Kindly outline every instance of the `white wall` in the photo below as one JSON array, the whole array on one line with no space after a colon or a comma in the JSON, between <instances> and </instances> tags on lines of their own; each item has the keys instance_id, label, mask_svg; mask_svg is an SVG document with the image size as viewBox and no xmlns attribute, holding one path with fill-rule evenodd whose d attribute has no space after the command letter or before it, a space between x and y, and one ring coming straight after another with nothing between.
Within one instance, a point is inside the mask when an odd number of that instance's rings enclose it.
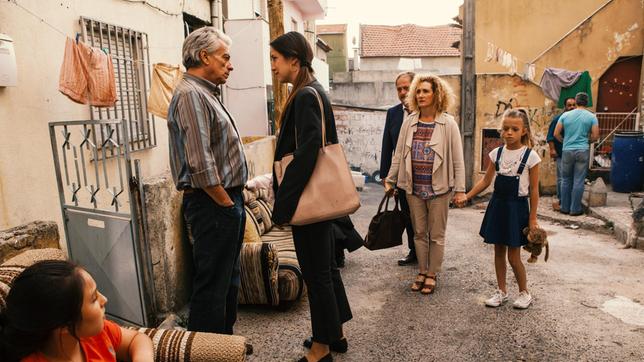
<instances>
[{"instance_id":1,"label":"white wall","mask_svg":"<svg viewBox=\"0 0 644 362\"><path fill-rule=\"evenodd\" d=\"M461 62L460 57L433 57L411 58L387 57L360 57L360 71L381 70L396 70L400 71L411 70L425 70L440 74L461 74Z\"/></svg>"},{"instance_id":2,"label":"white wall","mask_svg":"<svg viewBox=\"0 0 644 362\"><path fill-rule=\"evenodd\" d=\"M313 60L312 65L316 79L317 79L328 93L329 90L329 65L325 62L316 57Z\"/></svg>"},{"instance_id":3,"label":"white wall","mask_svg":"<svg viewBox=\"0 0 644 362\"><path fill-rule=\"evenodd\" d=\"M207 22L211 22L210 0L185 0L185 3L183 7L183 11L200 19ZM236 0L236 2L240 0Z\"/></svg>"},{"instance_id":4,"label":"white wall","mask_svg":"<svg viewBox=\"0 0 644 362\"><path fill-rule=\"evenodd\" d=\"M284 12L283 16L284 28L285 33L291 31L297 31L303 33L304 29L303 18L301 12L292 1L283 1L283 8ZM296 28L293 28L292 20L294 20L297 24Z\"/></svg>"},{"instance_id":5,"label":"white wall","mask_svg":"<svg viewBox=\"0 0 644 362\"><path fill-rule=\"evenodd\" d=\"M238 125L242 136L268 135L268 120L266 86L270 83L269 38L268 24L262 20L229 20L224 25L225 31L233 40L231 47L231 58L234 68L225 86L225 102Z\"/></svg>"},{"instance_id":6,"label":"white wall","mask_svg":"<svg viewBox=\"0 0 644 362\"><path fill-rule=\"evenodd\" d=\"M3 1L0 5L0 32L6 33L14 39L18 72L18 87L0 88L0 229L36 220L52 220L61 225L61 215L48 128L49 121L89 119L89 106L74 103L57 90L59 73L64 51L65 36L50 27L11 2ZM80 30L79 19L82 16L148 33L150 63L163 62L173 64L180 64L183 29L180 2L169 0L155 0L154 5L177 15L167 15L141 3L107 0L78 1L68 0L52 1L22 0L18 3L39 16L66 35L73 37ZM168 169L167 129L165 120L156 117L157 148L134 153L133 158L142 159L143 176L155 175ZM192 5L208 6L208 1L201 1Z\"/></svg>"},{"instance_id":7,"label":"white wall","mask_svg":"<svg viewBox=\"0 0 644 362\"><path fill-rule=\"evenodd\" d=\"M228 20L241 19L253 19L254 17L253 4L253 0L228 0Z\"/></svg>"},{"instance_id":8,"label":"white wall","mask_svg":"<svg viewBox=\"0 0 644 362\"><path fill-rule=\"evenodd\" d=\"M381 157L382 138L386 116L386 110L380 111L366 111L334 106L334 113L339 141L343 146L347 159L351 167L359 167L361 171L370 175L379 170Z\"/></svg>"}]
</instances>

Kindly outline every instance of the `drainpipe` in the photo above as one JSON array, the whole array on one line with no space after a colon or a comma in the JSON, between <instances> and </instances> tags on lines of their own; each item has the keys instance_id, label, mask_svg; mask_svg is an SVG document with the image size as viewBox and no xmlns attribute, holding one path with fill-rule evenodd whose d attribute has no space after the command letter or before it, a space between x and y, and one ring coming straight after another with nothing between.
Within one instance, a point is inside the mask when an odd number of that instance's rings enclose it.
<instances>
[{"instance_id":1,"label":"drainpipe","mask_svg":"<svg viewBox=\"0 0 644 362\"><path fill-rule=\"evenodd\" d=\"M210 0L210 6L211 20L212 26L223 31L222 6L222 0Z\"/></svg>"},{"instance_id":2,"label":"drainpipe","mask_svg":"<svg viewBox=\"0 0 644 362\"><path fill-rule=\"evenodd\" d=\"M464 11L462 39L461 47L462 51L461 97L461 129L463 140L464 158L466 177L466 189L471 189L473 185L474 173L474 159L476 111L476 91L475 50L475 38L474 34L475 26L475 0L464 0Z\"/></svg>"}]
</instances>

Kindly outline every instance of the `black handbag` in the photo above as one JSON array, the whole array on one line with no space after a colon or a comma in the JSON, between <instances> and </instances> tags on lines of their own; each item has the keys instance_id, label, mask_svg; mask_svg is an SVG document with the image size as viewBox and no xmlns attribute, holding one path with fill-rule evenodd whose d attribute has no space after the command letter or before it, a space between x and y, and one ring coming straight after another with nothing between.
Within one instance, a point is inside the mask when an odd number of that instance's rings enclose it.
<instances>
[{"instance_id":1,"label":"black handbag","mask_svg":"<svg viewBox=\"0 0 644 362\"><path fill-rule=\"evenodd\" d=\"M372 250L378 250L397 246L402 244L402 235L406 226L410 221L410 216L399 208L398 199L395 197L395 205L393 210L388 210L388 203L391 196L385 195L380 203L377 214L372 218L364 244L367 249ZM383 212L382 208L384 203L385 207Z\"/></svg>"}]
</instances>

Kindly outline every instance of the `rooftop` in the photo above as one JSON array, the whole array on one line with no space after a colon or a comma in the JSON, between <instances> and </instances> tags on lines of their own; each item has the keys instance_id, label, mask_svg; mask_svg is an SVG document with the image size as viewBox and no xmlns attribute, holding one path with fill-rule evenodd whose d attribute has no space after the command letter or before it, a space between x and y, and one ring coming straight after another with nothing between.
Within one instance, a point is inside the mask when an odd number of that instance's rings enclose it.
<instances>
[{"instance_id":1,"label":"rooftop","mask_svg":"<svg viewBox=\"0 0 644 362\"><path fill-rule=\"evenodd\" d=\"M316 30L317 34L339 34L346 33L347 31L347 24L326 24L322 25L316 25Z\"/></svg>"},{"instance_id":2,"label":"rooftop","mask_svg":"<svg viewBox=\"0 0 644 362\"><path fill-rule=\"evenodd\" d=\"M360 36L361 42L360 49L361 57L447 57L451 56L456 57L460 56L459 49L452 47L453 42L461 40L462 29L446 25L427 27L411 24L393 26L381 25L360 25Z\"/></svg>"}]
</instances>

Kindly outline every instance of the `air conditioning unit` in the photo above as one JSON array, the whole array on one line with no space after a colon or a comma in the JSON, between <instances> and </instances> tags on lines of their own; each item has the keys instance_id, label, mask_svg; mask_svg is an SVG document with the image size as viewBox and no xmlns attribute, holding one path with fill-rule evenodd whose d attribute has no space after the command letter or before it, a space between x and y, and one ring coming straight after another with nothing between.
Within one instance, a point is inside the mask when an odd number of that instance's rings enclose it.
<instances>
[{"instance_id":1,"label":"air conditioning unit","mask_svg":"<svg viewBox=\"0 0 644 362\"><path fill-rule=\"evenodd\" d=\"M17 86L17 75L16 62L13 41L8 35L0 33L0 87Z\"/></svg>"}]
</instances>

